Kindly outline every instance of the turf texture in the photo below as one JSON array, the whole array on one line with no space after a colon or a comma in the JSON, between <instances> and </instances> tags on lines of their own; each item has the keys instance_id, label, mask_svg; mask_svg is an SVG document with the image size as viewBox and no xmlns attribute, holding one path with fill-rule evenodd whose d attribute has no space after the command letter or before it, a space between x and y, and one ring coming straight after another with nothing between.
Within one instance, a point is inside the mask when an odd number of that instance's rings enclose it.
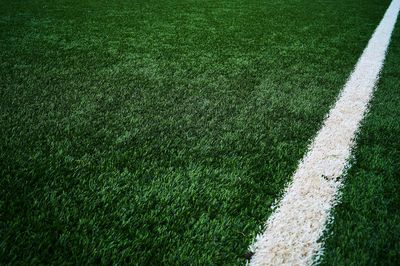
<instances>
[{"instance_id":1,"label":"turf texture","mask_svg":"<svg viewBox=\"0 0 400 266\"><path fill-rule=\"evenodd\" d=\"M280 194L340 90L386 9L389 1L374 0L306 1L302 0L198 1L183 0L155 1L75 1L2 1L0 5L0 257L1 263L24 264L168 264L244 264L247 248L271 211L270 206Z\"/></svg>"},{"instance_id":2,"label":"turf texture","mask_svg":"<svg viewBox=\"0 0 400 266\"><path fill-rule=\"evenodd\" d=\"M358 145L354 152L354 158L343 188L341 201L335 209L333 222L327 231L325 253L321 265L398 265L400 258L400 135L400 71L399 67L400 49L400 25L398 19L382 74L373 99L368 117L364 121L357 141Z\"/></svg>"}]
</instances>

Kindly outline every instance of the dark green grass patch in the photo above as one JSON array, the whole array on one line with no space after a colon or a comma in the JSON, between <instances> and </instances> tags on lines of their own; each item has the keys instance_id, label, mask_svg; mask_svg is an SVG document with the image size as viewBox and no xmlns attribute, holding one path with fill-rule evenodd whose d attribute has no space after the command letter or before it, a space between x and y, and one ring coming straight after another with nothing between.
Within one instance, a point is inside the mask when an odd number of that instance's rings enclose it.
<instances>
[{"instance_id":1,"label":"dark green grass patch","mask_svg":"<svg viewBox=\"0 0 400 266\"><path fill-rule=\"evenodd\" d=\"M371 109L362 127L355 153L355 161L346 178L342 199L334 212L334 223L330 226L326 244L325 254L322 261L322 265L398 265L400 261L400 139L400 72L399 64L400 52L400 25L398 20L378 87L371 105Z\"/></svg>"},{"instance_id":2,"label":"dark green grass patch","mask_svg":"<svg viewBox=\"0 0 400 266\"><path fill-rule=\"evenodd\" d=\"M307 1L301 0L201 1L179 0L161 1L35 1L0 1L0 230L0 258L3 263L106 264L227 264L242 263L248 246L270 213L270 205L279 195L306 149L309 139L313 137L386 9L388 1L374 0Z\"/></svg>"}]
</instances>

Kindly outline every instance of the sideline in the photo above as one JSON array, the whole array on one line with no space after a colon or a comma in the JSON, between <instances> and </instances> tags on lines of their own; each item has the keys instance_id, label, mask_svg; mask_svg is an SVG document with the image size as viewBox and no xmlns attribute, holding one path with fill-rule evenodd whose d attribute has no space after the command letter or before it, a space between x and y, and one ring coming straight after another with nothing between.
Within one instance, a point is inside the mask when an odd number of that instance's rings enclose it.
<instances>
[{"instance_id":1,"label":"sideline","mask_svg":"<svg viewBox=\"0 0 400 266\"><path fill-rule=\"evenodd\" d=\"M312 143L293 176L293 180L286 189L285 193L275 211L266 222L265 231L256 237L255 243L249 248L255 252L249 265L308 265L312 263L313 258L321 252L322 243L318 242L322 234L328 219L331 208L335 204L338 191L342 183L341 177L348 166L347 164L361 120L366 112L385 59L386 53L400 8L400 0L393 0L358 61L355 68L344 87L338 99Z\"/></svg>"}]
</instances>

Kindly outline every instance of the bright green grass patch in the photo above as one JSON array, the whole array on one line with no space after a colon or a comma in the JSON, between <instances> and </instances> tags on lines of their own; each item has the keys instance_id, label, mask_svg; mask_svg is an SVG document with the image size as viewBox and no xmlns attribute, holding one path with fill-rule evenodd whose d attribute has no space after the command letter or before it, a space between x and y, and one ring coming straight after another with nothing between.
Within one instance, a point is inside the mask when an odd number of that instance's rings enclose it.
<instances>
[{"instance_id":1,"label":"bright green grass patch","mask_svg":"<svg viewBox=\"0 0 400 266\"><path fill-rule=\"evenodd\" d=\"M327 238L325 254L322 261L323 265L398 265L400 258L400 139L400 72L399 66L400 50L400 25L398 20L380 81L372 103L370 111L362 127L355 154L355 161L346 178L342 199L334 212L334 223L330 226Z\"/></svg>"},{"instance_id":2,"label":"bright green grass patch","mask_svg":"<svg viewBox=\"0 0 400 266\"><path fill-rule=\"evenodd\" d=\"M248 246L270 213L270 205L278 197L340 90L386 9L388 1L374 0L306 1L302 0L234 1L35 1L1 1L0 6L0 137L0 229L0 257L3 262L71 264L117 263L158 264L225 264L242 263Z\"/></svg>"}]
</instances>

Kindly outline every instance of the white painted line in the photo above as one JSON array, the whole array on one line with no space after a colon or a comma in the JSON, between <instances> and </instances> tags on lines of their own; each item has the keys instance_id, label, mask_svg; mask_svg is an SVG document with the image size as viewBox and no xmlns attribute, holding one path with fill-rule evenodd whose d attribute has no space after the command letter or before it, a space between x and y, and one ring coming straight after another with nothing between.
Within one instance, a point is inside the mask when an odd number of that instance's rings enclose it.
<instances>
[{"instance_id":1,"label":"white painted line","mask_svg":"<svg viewBox=\"0 0 400 266\"><path fill-rule=\"evenodd\" d=\"M330 210L335 203L338 190L341 185L341 177L346 169L348 160L354 143L354 139L360 123L366 111L381 70L400 7L400 0L393 0L375 31L333 108L330 110L329 114L305 156L301 161L293 177L293 181L288 187L276 210L267 221L265 231L257 237L255 243L251 248L255 253L250 261L250 265L310 265L314 257L320 253L322 243L318 243L328 219Z\"/></svg>"}]
</instances>

